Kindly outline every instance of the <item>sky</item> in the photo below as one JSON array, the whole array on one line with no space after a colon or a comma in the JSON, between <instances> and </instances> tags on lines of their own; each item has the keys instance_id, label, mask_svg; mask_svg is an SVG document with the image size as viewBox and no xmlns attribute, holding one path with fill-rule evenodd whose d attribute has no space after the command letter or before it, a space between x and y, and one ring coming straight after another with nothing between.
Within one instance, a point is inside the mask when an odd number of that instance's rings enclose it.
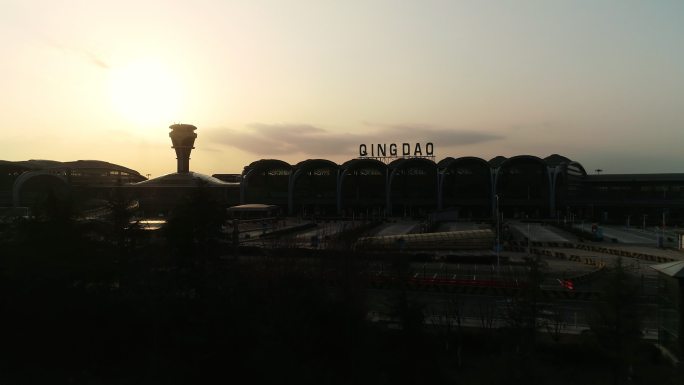
<instances>
[{"instance_id":1,"label":"sky","mask_svg":"<svg viewBox=\"0 0 684 385\"><path fill-rule=\"evenodd\" d=\"M364 0L128 1L0 0L0 121L2 128L0 159L102 160L126 166L153 177L175 171L175 158L168 135L170 123L196 124L198 136L190 165L191 170L208 174L240 172L244 166L260 158L277 158L293 163L310 158L326 158L341 163L357 156L361 143L434 143L437 160L450 156L478 156L484 158L528 154L545 157L556 152L581 163L590 173L684 172L684 1L518 0L512 1Z\"/></svg>"}]
</instances>

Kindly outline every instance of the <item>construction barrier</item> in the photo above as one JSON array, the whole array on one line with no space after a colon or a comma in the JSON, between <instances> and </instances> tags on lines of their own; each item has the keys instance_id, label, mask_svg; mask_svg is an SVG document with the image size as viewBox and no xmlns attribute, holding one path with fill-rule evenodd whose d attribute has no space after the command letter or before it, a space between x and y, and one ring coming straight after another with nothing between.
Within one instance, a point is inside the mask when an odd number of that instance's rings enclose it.
<instances>
[{"instance_id":1,"label":"construction barrier","mask_svg":"<svg viewBox=\"0 0 684 385\"><path fill-rule=\"evenodd\" d=\"M517 241L513 240L507 242L507 249L511 251L518 251L522 252L526 251L528 247L533 247L538 248L542 247L553 248L563 248L583 250L637 259L660 263L672 262L677 260L672 258L645 253L636 251L632 251L602 246L594 244L582 243L561 242Z\"/></svg>"},{"instance_id":2,"label":"construction barrier","mask_svg":"<svg viewBox=\"0 0 684 385\"><path fill-rule=\"evenodd\" d=\"M465 295L482 295L504 297L515 297L526 287L524 282L512 281L482 280L457 280L435 279L421 279L409 278L401 280L395 277L373 277L368 280L371 287L379 289L390 289L400 287L410 290L460 294ZM598 294L594 292L566 290L542 290L541 294L544 299L550 300L554 299L575 300L591 300L597 298Z\"/></svg>"}]
</instances>

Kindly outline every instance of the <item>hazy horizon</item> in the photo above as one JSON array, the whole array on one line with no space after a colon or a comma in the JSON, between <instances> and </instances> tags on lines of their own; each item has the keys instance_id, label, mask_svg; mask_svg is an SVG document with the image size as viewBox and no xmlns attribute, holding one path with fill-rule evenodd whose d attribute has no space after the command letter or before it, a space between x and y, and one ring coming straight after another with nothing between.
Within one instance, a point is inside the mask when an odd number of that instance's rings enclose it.
<instances>
[{"instance_id":1,"label":"hazy horizon","mask_svg":"<svg viewBox=\"0 0 684 385\"><path fill-rule=\"evenodd\" d=\"M116 163L155 176L176 171L167 127L175 121L197 125L198 137L190 165L193 171L205 173L237 173L257 158L277 158L293 163L309 158L327 158L340 163L357 156L359 143L434 142L437 160L450 156L477 156L485 159L526 154L542 157L557 153L582 163L589 173L598 168L607 173L682 172L681 132L684 128L684 50L684 1L427 1L417 2L377 1L322 2L318 1L202 1L174 5L163 1L69 2L4 0L0 16L0 39L5 59L0 62L0 77L4 91L0 97L0 118L5 128L0 157L5 160L47 159L64 161L94 159Z\"/></svg>"}]
</instances>

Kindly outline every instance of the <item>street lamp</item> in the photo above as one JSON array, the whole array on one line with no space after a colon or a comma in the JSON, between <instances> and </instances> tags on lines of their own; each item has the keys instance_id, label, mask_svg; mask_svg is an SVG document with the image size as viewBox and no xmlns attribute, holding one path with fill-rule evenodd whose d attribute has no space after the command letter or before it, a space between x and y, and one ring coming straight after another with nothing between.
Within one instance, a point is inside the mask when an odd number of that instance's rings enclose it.
<instances>
[{"instance_id":1,"label":"street lamp","mask_svg":"<svg viewBox=\"0 0 684 385\"><path fill-rule=\"evenodd\" d=\"M645 214L644 213L642 223L642 228L644 232L646 229L646 221L647 215Z\"/></svg>"},{"instance_id":2,"label":"street lamp","mask_svg":"<svg viewBox=\"0 0 684 385\"><path fill-rule=\"evenodd\" d=\"M500 234L499 211L499 198L498 194L495 195L496 201L496 208L495 212L496 216L496 243L495 250L496 248L497 266L497 275L499 274L500 268Z\"/></svg>"},{"instance_id":3,"label":"street lamp","mask_svg":"<svg viewBox=\"0 0 684 385\"><path fill-rule=\"evenodd\" d=\"M661 234L662 240L662 247L665 247L665 236L666 218L666 214L664 210L662 213L662 221L661 230L662 236Z\"/></svg>"},{"instance_id":4,"label":"street lamp","mask_svg":"<svg viewBox=\"0 0 684 385\"><path fill-rule=\"evenodd\" d=\"M528 260L530 257L530 251L531 253L530 246L531 230L531 226L529 221L527 224L527 252Z\"/></svg>"}]
</instances>

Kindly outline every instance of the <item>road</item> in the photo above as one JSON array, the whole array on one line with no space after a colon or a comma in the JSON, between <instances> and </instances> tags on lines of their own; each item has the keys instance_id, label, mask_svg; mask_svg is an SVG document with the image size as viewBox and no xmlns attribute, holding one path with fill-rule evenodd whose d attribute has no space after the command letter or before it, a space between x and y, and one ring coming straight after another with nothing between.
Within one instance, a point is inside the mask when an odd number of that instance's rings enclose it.
<instances>
[{"instance_id":1,"label":"road","mask_svg":"<svg viewBox=\"0 0 684 385\"><path fill-rule=\"evenodd\" d=\"M618 243L638 244L643 244L656 245L656 236L652 234L636 231L622 227L609 225L601 225L604 240L609 241L615 239ZM590 225L584 224L584 230L586 231L591 229ZM575 225L575 228L581 229L582 225Z\"/></svg>"},{"instance_id":2,"label":"road","mask_svg":"<svg viewBox=\"0 0 684 385\"><path fill-rule=\"evenodd\" d=\"M417 221L400 221L402 222L391 223L387 223L380 226L379 227L374 235L375 236L380 236L401 235L410 233L417 230L421 223Z\"/></svg>"},{"instance_id":3,"label":"road","mask_svg":"<svg viewBox=\"0 0 684 385\"><path fill-rule=\"evenodd\" d=\"M490 229L493 227L489 224L482 223L464 222L445 222L440 224L438 228L437 228L436 232L459 231L475 230L484 229Z\"/></svg>"},{"instance_id":4,"label":"road","mask_svg":"<svg viewBox=\"0 0 684 385\"><path fill-rule=\"evenodd\" d=\"M573 242L572 238L564 234L552 226L547 226L537 223L508 222L508 226L513 230L516 230L522 237L526 237L532 241L545 242Z\"/></svg>"},{"instance_id":5,"label":"road","mask_svg":"<svg viewBox=\"0 0 684 385\"><path fill-rule=\"evenodd\" d=\"M664 237L663 242L663 246L668 247L677 247L677 234L670 230L663 231L657 227L648 227L644 229L637 227L629 227L617 225L607 225L601 224L600 227L603 233L604 241L639 245L658 246L658 238ZM591 231L591 223L580 223L573 226L575 228L582 231L587 232Z\"/></svg>"}]
</instances>

